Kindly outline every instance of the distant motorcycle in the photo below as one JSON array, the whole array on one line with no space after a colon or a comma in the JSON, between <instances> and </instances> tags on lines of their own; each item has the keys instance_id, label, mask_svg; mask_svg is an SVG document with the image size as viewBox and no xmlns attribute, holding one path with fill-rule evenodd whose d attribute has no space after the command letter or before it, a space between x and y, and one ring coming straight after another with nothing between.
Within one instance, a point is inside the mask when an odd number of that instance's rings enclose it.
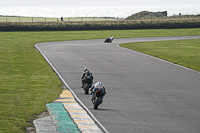
<instances>
[{"instance_id":1,"label":"distant motorcycle","mask_svg":"<svg viewBox=\"0 0 200 133\"><path fill-rule=\"evenodd\" d=\"M101 100L102 96L102 92L99 90L98 89L95 93L93 103L94 105L94 109L98 109L98 106L103 102Z\"/></svg>"},{"instance_id":2,"label":"distant motorcycle","mask_svg":"<svg viewBox=\"0 0 200 133\"><path fill-rule=\"evenodd\" d=\"M108 38L103 42L106 43L112 43L112 41Z\"/></svg>"},{"instance_id":3,"label":"distant motorcycle","mask_svg":"<svg viewBox=\"0 0 200 133\"><path fill-rule=\"evenodd\" d=\"M113 36L111 37L106 38L106 41L105 39L104 43L112 43L112 42L114 38Z\"/></svg>"}]
</instances>

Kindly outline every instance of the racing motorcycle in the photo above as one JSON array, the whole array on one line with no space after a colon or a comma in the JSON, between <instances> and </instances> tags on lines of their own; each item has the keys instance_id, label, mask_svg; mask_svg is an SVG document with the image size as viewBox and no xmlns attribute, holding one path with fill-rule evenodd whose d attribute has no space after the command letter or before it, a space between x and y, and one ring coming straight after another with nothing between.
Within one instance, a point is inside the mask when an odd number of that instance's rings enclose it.
<instances>
[{"instance_id":1,"label":"racing motorcycle","mask_svg":"<svg viewBox=\"0 0 200 133\"><path fill-rule=\"evenodd\" d=\"M92 83L89 79L89 78L90 77L86 78L84 84L83 83L83 88L85 92L85 94L89 94L88 93L90 87L91 89Z\"/></svg>"},{"instance_id":2,"label":"racing motorcycle","mask_svg":"<svg viewBox=\"0 0 200 133\"><path fill-rule=\"evenodd\" d=\"M111 37L106 38L106 41L105 39L104 43L112 43L112 42L114 38L113 36Z\"/></svg>"},{"instance_id":3,"label":"racing motorcycle","mask_svg":"<svg viewBox=\"0 0 200 133\"><path fill-rule=\"evenodd\" d=\"M98 109L98 106L103 102L101 100L102 96L102 92L99 90L97 90L94 95L94 101L93 99L94 109Z\"/></svg>"},{"instance_id":4,"label":"racing motorcycle","mask_svg":"<svg viewBox=\"0 0 200 133\"><path fill-rule=\"evenodd\" d=\"M103 42L106 43L112 43L112 40L109 38L108 38Z\"/></svg>"}]
</instances>

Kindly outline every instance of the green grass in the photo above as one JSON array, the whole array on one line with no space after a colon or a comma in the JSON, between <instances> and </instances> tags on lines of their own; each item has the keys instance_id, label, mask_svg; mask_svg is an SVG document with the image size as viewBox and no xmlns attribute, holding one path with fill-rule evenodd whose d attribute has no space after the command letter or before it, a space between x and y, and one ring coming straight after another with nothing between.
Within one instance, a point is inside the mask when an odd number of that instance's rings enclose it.
<instances>
[{"instance_id":1,"label":"green grass","mask_svg":"<svg viewBox=\"0 0 200 133\"><path fill-rule=\"evenodd\" d=\"M95 39L104 39L109 36L115 36L115 38L145 37L162 36L172 36L195 35L199 35L200 29L174 29L170 30L119 30L97 31L70 31L48 32L0 32L0 69L1 73L0 80L1 85L0 88L0 132L11 133L19 133L26 132L26 126L31 126L27 123L37 118L36 115L41 113L46 110L45 103L49 103L53 101L58 98L62 90L60 88L62 84L57 76L50 67L39 52L34 49L34 44L44 42L63 41L72 40ZM198 44L199 46L199 40L187 41L180 41L180 44L184 43L184 45L178 45L177 47L187 46L186 49L197 50L198 54L198 49L193 45ZM157 42L157 48L163 46L163 44ZM188 56L190 55L188 51L184 51L183 53ZM173 41L170 43L175 43L179 42L179 41ZM171 55L175 52L170 52ZM181 62L177 60L178 64Z\"/></svg>"},{"instance_id":2,"label":"green grass","mask_svg":"<svg viewBox=\"0 0 200 133\"><path fill-rule=\"evenodd\" d=\"M135 50L140 52L144 53L160 58L171 62L177 64L190 68L195 70L200 71L200 39L195 39L193 40L189 40L169 41L165 41L147 42L133 43L125 44L121 44L120 46Z\"/></svg>"}]
</instances>

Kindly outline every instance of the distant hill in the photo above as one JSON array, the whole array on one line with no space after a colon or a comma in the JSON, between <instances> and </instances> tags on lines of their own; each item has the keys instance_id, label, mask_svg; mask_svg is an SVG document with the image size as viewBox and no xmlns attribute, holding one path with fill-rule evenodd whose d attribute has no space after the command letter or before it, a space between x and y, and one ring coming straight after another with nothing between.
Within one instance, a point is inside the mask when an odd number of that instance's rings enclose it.
<instances>
[{"instance_id":1,"label":"distant hill","mask_svg":"<svg viewBox=\"0 0 200 133\"><path fill-rule=\"evenodd\" d=\"M158 17L167 16L167 11L159 12L152 12L146 11L143 11L136 13L124 19L127 20L131 20L141 18L145 18Z\"/></svg>"},{"instance_id":2,"label":"distant hill","mask_svg":"<svg viewBox=\"0 0 200 133\"><path fill-rule=\"evenodd\" d=\"M0 17L21 17L19 16L10 16L4 15L0 15Z\"/></svg>"}]
</instances>

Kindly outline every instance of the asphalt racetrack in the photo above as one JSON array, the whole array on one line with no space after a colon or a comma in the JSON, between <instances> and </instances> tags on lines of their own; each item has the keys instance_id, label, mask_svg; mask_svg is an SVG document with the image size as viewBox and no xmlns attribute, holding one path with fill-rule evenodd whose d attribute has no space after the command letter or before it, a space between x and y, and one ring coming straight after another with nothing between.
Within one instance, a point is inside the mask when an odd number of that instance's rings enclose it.
<instances>
[{"instance_id":1,"label":"asphalt racetrack","mask_svg":"<svg viewBox=\"0 0 200 133\"><path fill-rule=\"evenodd\" d=\"M200 133L200 73L150 56L131 50L120 47L117 44L132 42L156 41L167 40L192 39L200 39L200 36L182 36L180 37L162 37L140 38L132 38L114 39L113 43L103 43L104 39L70 41L43 43L37 45L40 49L56 69L68 85L82 102L92 113L107 130L110 133L187 133ZM106 86L107 93L102 104L100 105L98 110L94 110L91 100L91 95L85 95L83 89L81 89L81 77L85 66L93 73L94 78L94 82L100 81Z\"/></svg>"}]
</instances>

